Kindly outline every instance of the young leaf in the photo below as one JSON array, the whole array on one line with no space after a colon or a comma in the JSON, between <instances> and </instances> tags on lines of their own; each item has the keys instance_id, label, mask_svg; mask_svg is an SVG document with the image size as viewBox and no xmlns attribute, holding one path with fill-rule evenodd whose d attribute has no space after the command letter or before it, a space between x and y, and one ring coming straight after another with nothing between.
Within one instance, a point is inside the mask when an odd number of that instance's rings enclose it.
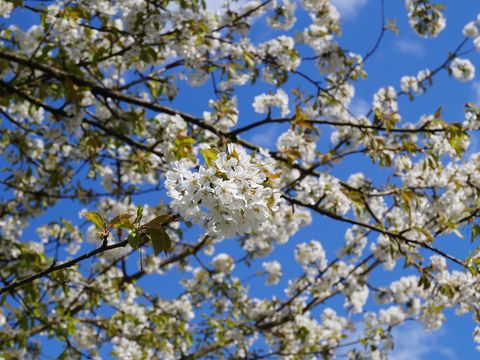
<instances>
[{"instance_id":1,"label":"young leaf","mask_svg":"<svg viewBox=\"0 0 480 360\"><path fill-rule=\"evenodd\" d=\"M418 285L419 286L423 287L424 290L426 290L430 287L431 283L430 280L427 275L423 275L419 278Z\"/></svg>"},{"instance_id":2,"label":"young leaf","mask_svg":"<svg viewBox=\"0 0 480 360\"><path fill-rule=\"evenodd\" d=\"M148 231L149 234L151 239L154 252L155 256L161 253L161 251L168 251L171 247L171 242L170 238L163 228L159 227L160 228L149 228Z\"/></svg>"},{"instance_id":3,"label":"young leaf","mask_svg":"<svg viewBox=\"0 0 480 360\"><path fill-rule=\"evenodd\" d=\"M142 228L152 228L157 229L162 227L162 225L170 222L174 220L175 218L174 216L166 214L157 217L142 226Z\"/></svg>"},{"instance_id":4,"label":"young leaf","mask_svg":"<svg viewBox=\"0 0 480 360\"><path fill-rule=\"evenodd\" d=\"M70 221L63 219L62 221L64 225L68 232L73 232L74 230L74 229L71 223L70 222Z\"/></svg>"},{"instance_id":5,"label":"young leaf","mask_svg":"<svg viewBox=\"0 0 480 360\"><path fill-rule=\"evenodd\" d=\"M88 220L92 222L99 228L103 229L105 226L105 221L101 215L97 212L93 211L87 211L83 213L83 216Z\"/></svg>"},{"instance_id":6,"label":"young leaf","mask_svg":"<svg viewBox=\"0 0 480 360\"><path fill-rule=\"evenodd\" d=\"M136 219L135 217L134 223L139 223L142 217L143 213L143 209L139 204L137 207L136 215Z\"/></svg>"},{"instance_id":7,"label":"young leaf","mask_svg":"<svg viewBox=\"0 0 480 360\"><path fill-rule=\"evenodd\" d=\"M204 158L206 166L209 167L213 164L213 162L217 159L218 155L216 151L212 149L203 149L202 148L201 153Z\"/></svg>"},{"instance_id":8,"label":"young leaf","mask_svg":"<svg viewBox=\"0 0 480 360\"><path fill-rule=\"evenodd\" d=\"M134 215L130 214L121 214L123 215L119 215L111 220L108 225L108 228L123 228L130 229L134 226L133 225L130 220L130 218Z\"/></svg>"},{"instance_id":9,"label":"young leaf","mask_svg":"<svg viewBox=\"0 0 480 360\"><path fill-rule=\"evenodd\" d=\"M480 225L476 224L473 224L471 230L471 242L474 242L476 238L480 235Z\"/></svg>"},{"instance_id":10,"label":"young leaf","mask_svg":"<svg viewBox=\"0 0 480 360\"><path fill-rule=\"evenodd\" d=\"M387 24L386 28L388 31L388 29L392 30L397 36L399 34L399 30L396 21L396 19L393 19L387 18Z\"/></svg>"},{"instance_id":11,"label":"young leaf","mask_svg":"<svg viewBox=\"0 0 480 360\"><path fill-rule=\"evenodd\" d=\"M131 248L137 249L140 247L141 241L141 235L135 231L132 231L129 235L127 239L129 244L133 247Z\"/></svg>"}]
</instances>

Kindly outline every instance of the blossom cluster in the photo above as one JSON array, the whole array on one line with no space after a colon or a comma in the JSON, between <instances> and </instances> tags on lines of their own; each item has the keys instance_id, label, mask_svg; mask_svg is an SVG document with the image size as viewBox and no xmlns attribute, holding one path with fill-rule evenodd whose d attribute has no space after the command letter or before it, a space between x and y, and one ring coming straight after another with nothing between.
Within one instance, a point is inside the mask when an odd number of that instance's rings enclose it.
<instances>
[{"instance_id":1,"label":"blossom cluster","mask_svg":"<svg viewBox=\"0 0 480 360\"><path fill-rule=\"evenodd\" d=\"M397 97L397 93L393 87L389 86L390 87L384 87L379 89L374 95L372 108L377 116L383 121L391 120L395 122L401 120L398 107Z\"/></svg>"},{"instance_id":2,"label":"blossom cluster","mask_svg":"<svg viewBox=\"0 0 480 360\"><path fill-rule=\"evenodd\" d=\"M283 90L279 89L276 93L272 94L263 94L259 95L254 98L253 107L256 113L267 113L271 111L271 107L275 106L280 108L281 115L284 116L288 115L290 112L288 104L289 102L288 96Z\"/></svg>"},{"instance_id":3,"label":"blossom cluster","mask_svg":"<svg viewBox=\"0 0 480 360\"><path fill-rule=\"evenodd\" d=\"M279 152L283 154L290 155L291 158L300 158L303 162L307 163L311 163L315 161L317 153L316 148L315 137L310 134L300 131L293 129L289 129L278 137L276 145Z\"/></svg>"},{"instance_id":4,"label":"blossom cluster","mask_svg":"<svg viewBox=\"0 0 480 360\"><path fill-rule=\"evenodd\" d=\"M274 15L266 19L269 26L275 29L279 29L288 30L293 27L296 21L295 13L296 7L296 2L292 0L282 0L282 2L276 7L274 11Z\"/></svg>"},{"instance_id":5,"label":"blossom cluster","mask_svg":"<svg viewBox=\"0 0 480 360\"><path fill-rule=\"evenodd\" d=\"M464 82L471 81L475 76L475 68L473 64L467 59L456 58L450 63L450 68L451 72L455 79L460 80L458 81Z\"/></svg>"},{"instance_id":6,"label":"blossom cluster","mask_svg":"<svg viewBox=\"0 0 480 360\"><path fill-rule=\"evenodd\" d=\"M473 42L477 52L480 51L480 16L477 16L477 18L475 21L471 21L466 24L463 29L463 35L469 38L473 39Z\"/></svg>"},{"instance_id":7,"label":"blossom cluster","mask_svg":"<svg viewBox=\"0 0 480 360\"><path fill-rule=\"evenodd\" d=\"M0 17L7 18L9 17L11 12L13 9L14 5L12 2L4 0L0 0Z\"/></svg>"},{"instance_id":8,"label":"blossom cluster","mask_svg":"<svg viewBox=\"0 0 480 360\"><path fill-rule=\"evenodd\" d=\"M212 100L209 101L209 106L214 110L211 112L206 111L203 113L203 117L206 122L215 126L222 131L227 131L237 124L239 113L237 106L237 101L236 97L228 98L223 97L216 101Z\"/></svg>"},{"instance_id":9,"label":"blossom cluster","mask_svg":"<svg viewBox=\"0 0 480 360\"><path fill-rule=\"evenodd\" d=\"M263 257L269 255L277 244L281 245L287 243L289 239L299 231L301 227L308 226L311 222L311 214L303 208L290 205L285 200L281 200L278 205L278 211L276 211L271 221L263 222L255 233L245 240L243 244L243 249L254 257Z\"/></svg>"},{"instance_id":10,"label":"blossom cluster","mask_svg":"<svg viewBox=\"0 0 480 360\"><path fill-rule=\"evenodd\" d=\"M440 7L430 2L430 0L406 0L405 2L408 13L410 26L422 37L435 37L446 27L446 20L443 14L440 10Z\"/></svg>"},{"instance_id":11,"label":"blossom cluster","mask_svg":"<svg viewBox=\"0 0 480 360\"><path fill-rule=\"evenodd\" d=\"M262 169L262 165L255 156L247 154L243 148L237 145L229 144L226 152L219 153L213 163L200 166L198 172L194 172L182 162L175 162L167 173L165 185L168 190L168 195L172 198L171 207L183 217L200 224L205 223L210 233L216 234L220 237L229 237L250 233L258 229L262 223L271 221L273 214L277 211L280 195L277 189L265 185L267 178Z\"/></svg>"},{"instance_id":12,"label":"blossom cluster","mask_svg":"<svg viewBox=\"0 0 480 360\"><path fill-rule=\"evenodd\" d=\"M342 189L342 185L338 179L328 174L322 173L318 178L307 176L300 184L297 193L297 198L310 204L314 205L316 204L321 206L325 210L340 214L346 214L349 210L351 206L351 202Z\"/></svg>"},{"instance_id":13,"label":"blossom cluster","mask_svg":"<svg viewBox=\"0 0 480 360\"><path fill-rule=\"evenodd\" d=\"M430 76L430 69L426 69L418 72L417 76L405 76L401 78L401 88L403 92L408 93L414 93L418 95L423 93L425 90L425 82Z\"/></svg>"}]
</instances>

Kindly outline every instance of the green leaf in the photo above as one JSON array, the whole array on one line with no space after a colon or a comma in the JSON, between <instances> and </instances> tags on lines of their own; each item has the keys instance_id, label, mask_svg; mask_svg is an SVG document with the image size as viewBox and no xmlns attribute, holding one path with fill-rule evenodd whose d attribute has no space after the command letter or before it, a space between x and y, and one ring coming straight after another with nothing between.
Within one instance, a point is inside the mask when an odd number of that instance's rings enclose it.
<instances>
[{"instance_id":1,"label":"green leaf","mask_svg":"<svg viewBox=\"0 0 480 360\"><path fill-rule=\"evenodd\" d=\"M423 275L419 278L418 285L419 286L423 287L424 290L426 290L430 287L431 283L428 277L424 275Z\"/></svg>"},{"instance_id":2,"label":"green leaf","mask_svg":"<svg viewBox=\"0 0 480 360\"><path fill-rule=\"evenodd\" d=\"M69 281L69 273L68 269L64 270L66 269L56 272L56 276L59 278L57 279L63 283L68 283Z\"/></svg>"},{"instance_id":3,"label":"green leaf","mask_svg":"<svg viewBox=\"0 0 480 360\"><path fill-rule=\"evenodd\" d=\"M474 224L472 225L471 234L471 242L474 242L476 239L480 234L480 225L476 224Z\"/></svg>"},{"instance_id":4,"label":"green leaf","mask_svg":"<svg viewBox=\"0 0 480 360\"><path fill-rule=\"evenodd\" d=\"M439 286L439 291L444 295L451 299L452 298L455 296L455 291L454 287L450 284L446 283Z\"/></svg>"},{"instance_id":5,"label":"green leaf","mask_svg":"<svg viewBox=\"0 0 480 360\"><path fill-rule=\"evenodd\" d=\"M428 242L432 242L434 238L433 237L431 233L426 229L422 227L416 226L414 226L413 229L421 233L426 237Z\"/></svg>"},{"instance_id":6,"label":"green leaf","mask_svg":"<svg viewBox=\"0 0 480 360\"><path fill-rule=\"evenodd\" d=\"M148 228L148 233L149 233L155 255L159 254L163 251L167 252L171 247L171 239L162 227L158 228Z\"/></svg>"},{"instance_id":7,"label":"green leaf","mask_svg":"<svg viewBox=\"0 0 480 360\"><path fill-rule=\"evenodd\" d=\"M434 118L438 119L442 117L443 106L440 106L436 111L434 114Z\"/></svg>"},{"instance_id":8,"label":"green leaf","mask_svg":"<svg viewBox=\"0 0 480 360\"><path fill-rule=\"evenodd\" d=\"M274 206L276 202L276 200L274 194L272 194L267 200L267 206L269 207L270 211Z\"/></svg>"},{"instance_id":9,"label":"green leaf","mask_svg":"<svg viewBox=\"0 0 480 360\"><path fill-rule=\"evenodd\" d=\"M133 228L133 224L131 223L130 218L134 215L130 214L121 214L111 220L108 225L108 228L124 228L129 229Z\"/></svg>"},{"instance_id":10,"label":"green leaf","mask_svg":"<svg viewBox=\"0 0 480 360\"><path fill-rule=\"evenodd\" d=\"M97 212L93 211L87 211L83 213L83 216L88 220L92 222L99 228L103 229L105 226L105 221L101 215Z\"/></svg>"},{"instance_id":11,"label":"green leaf","mask_svg":"<svg viewBox=\"0 0 480 360\"><path fill-rule=\"evenodd\" d=\"M70 221L63 219L62 221L64 225L68 232L74 232L74 229L71 223L70 222Z\"/></svg>"},{"instance_id":12,"label":"green leaf","mask_svg":"<svg viewBox=\"0 0 480 360\"><path fill-rule=\"evenodd\" d=\"M478 269L474 266L469 266L468 269L472 275L473 276L477 276L478 274Z\"/></svg>"},{"instance_id":13,"label":"green leaf","mask_svg":"<svg viewBox=\"0 0 480 360\"><path fill-rule=\"evenodd\" d=\"M173 221L176 218L173 216L168 214L164 214L157 217L142 226L142 228L147 228L152 229L150 228L157 229L162 228L162 225Z\"/></svg>"},{"instance_id":14,"label":"green leaf","mask_svg":"<svg viewBox=\"0 0 480 360\"><path fill-rule=\"evenodd\" d=\"M387 18L387 24L386 29L390 29L391 30L397 35L399 34L399 30L397 25L397 21L398 20L394 19Z\"/></svg>"},{"instance_id":15,"label":"green leaf","mask_svg":"<svg viewBox=\"0 0 480 360\"><path fill-rule=\"evenodd\" d=\"M204 157L205 163L207 167L210 167L217 158L218 157L218 153L215 150L211 149L202 149L201 152L202 156Z\"/></svg>"},{"instance_id":16,"label":"green leaf","mask_svg":"<svg viewBox=\"0 0 480 360\"><path fill-rule=\"evenodd\" d=\"M129 235L127 239L129 244L133 247L131 248L137 249L140 247L141 243L141 235L136 231L132 231Z\"/></svg>"},{"instance_id":17,"label":"green leaf","mask_svg":"<svg viewBox=\"0 0 480 360\"><path fill-rule=\"evenodd\" d=\"M137 207L136 215L136 219L135 217L134 223L139 223L142 217L143 213L143 209L139 204Z\"/></svg>"}]
</instances>

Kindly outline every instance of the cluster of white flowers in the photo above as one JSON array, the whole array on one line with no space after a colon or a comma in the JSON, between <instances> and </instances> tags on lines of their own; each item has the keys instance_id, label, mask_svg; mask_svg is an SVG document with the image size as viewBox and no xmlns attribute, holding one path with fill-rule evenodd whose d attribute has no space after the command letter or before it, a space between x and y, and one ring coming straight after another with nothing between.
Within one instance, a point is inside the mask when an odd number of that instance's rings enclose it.
<instances>
[{"instance_id":1,"label":"cluster of white flowers","mask_svg":"<svg viewBox=\"0 0 480 360\"><path fill-rule=\"evenodd\" d=\"M227 274L234 270L235 265L233 259L228 254L224 253L220 253L213 258L212 263L213 267L219 272L225 274Z\"/></svg>"},{"instance_id":2,"label":"cluster of white flowers","mask_svg":"<svg viewBox=\"0 0 480 360\"><path fill-rule=\"evenodd\" d=\"M287 242L291 236L295 234L299 230L301 226L305 226L311 223L311 217L308 211L300 207L293 206L282 199L279 204L279 210L275 213L271 222L263 222L257 232L244 241L243 248L256 257L262 257L270 254L275 244L283 244Z\"/></svg>"},{"instance_id":3,"label":"cluster of white flowers","mask_svg":"<svg viewBox=\"0 0 480 360\"><path fill-rule=\"evenodd\" d=\"M253 107L256 113L266 113L270 111L271 107L275 106L280 108L281 115L284 117L290 113L289 104L289 99L287 94L283 90L279 89L275 94L262 94L255 97L253 103Z\"/></svg>"},{"instance_id":4,"label":"cluster of white flowers","mask_svg":"<svg viewBox=\"0 0 480 360\"><path fill-rule=\"evenodd\" d=\"M328 75L327 80L329 86L334 88L328 94L324 92L320 92L318 99L322 107L322 116L331 116L336 118L340 121L344 121L349 122L354 116L348 111L348 107L355 94L355 89L353 85L343 80L344 76L340 74L335 75ZM333 102L332 99L336 99Z\"/></svg>"},{"instance_id":5,"label":"cluster of white flowers","mask_svg":"<svg viewBox=\"0 0 480 360\"><path fill-rule=\"evenodd\" d=\"M425 90L425 86L424 81L429 78L430 74L430 69L426 69L418 72L417 76L403 76L401 79L401 88L403 92L408 93L422 94Z\"/></svg>"},{"instance_id":6,"label":"cluster of white flowers","mask_svg":"<svg viewBox=\"0 0 480 360\"><path fill-rule=\"evenodd\" d=\"M290 155L293 159L298 157L306 163L312 163L316 158L316 146L315 139L311 136L302 132L297 131L291 128L285 132L286 133L281 134L277 140L276 146L279 152L282 154Z\"/></svg>"},{"instance_id":7,"label":"cluster of white flowers","mask_svg":"<svg viewBox=\"0 0 480 360\"><path fill-rule=\"evenodd\" d=\"M477 21L471 21L464 26L463 31L463 35L470 38L475 39L480 35L478 24L479 19L477 17Z\"/></svg>"},{"instance_id":8,"label":"cluster of white flowers","mask_svg":"<svg viewBox=\"0 0 480 360\"><path fill-rule=\"evenodd\" d=\"M345 244L338 253L339 256L353 256L350 260L352 262L358 260L362 254L364 249L367 244L367 237L361 232L357 230L359 230L357 226L353 226L355 227L347 229L345 236Z\"/></svg>"},{"instance_id":9,"label":"cluster of white flowers","mask_svg":"<svg viewBox=\"0 0 480 360\"><path fill-rule=\"evenodd\" d=\"M320 337L328 348L336 348L342 339L342 335L344 330L349 326L349 321L345 318L338 315L334 310L330 308L325 308L320 316L322 321L322 326L323 330Z\"/></svg>"},{"instance_id":10,"label":"cluster of white flowers","mask_svg":"<svg viewBox=\"0 0 480 360\"><path fill-rule=\"evenodd\" d=\"M350 175L347 181L348 185L358 189L362 188L365 184L366 182L365 175L362 173L360 172Z\"/></svg>"},{"instance_id":11,"label":"cluster of white flowers","mask_svg":"<svg viewBox=\"0 0 480 360\"><path fill-rule=\"evenodd\" d=\"M226 152L219 153L216 160L211 164L199 167L198 172L192 172L191 168L180 162L173 163L171 169L167 172L165 185L168 190L168 195L172 198L171 207L184 218L200 224L207 222L207 227L210 233L216 234L220 237L228 237L250 233L257 230L263 222L271 221L273 214L277 210L280 197L278 190L264 185L267 178L262 169L262 165L257 157L248 155L242 147L233 144L229 144Z\"/></svg>"},{"instance_id":12,"label":"cluster of white flowers","mask_svg":"<svg viewBox=\"0 0 480 360\"><path fill-rule=\"evenodd\" d=\"M370 246L370 250L378 260L382 261L384 269L391 270L395 267L396 263L396 259L398 255L396 252L392 251L392 244L390 239L382 234L377 237L377 243L372 243Z\"/></svg>"},{"instance_id":13,"label":"cluster of white flowers","mask_svg":"<svg viewBox=\"0 0 480 360\"><path fill-rule=\"evenodd\" d=\"M320 55L319 53L316 63L320 73L323 74L331 74L335 72L343 70L345 67L344 63L345 61L345 56L343 51L337 43L331 42L327 42L324 46Z\"/></svg>"},{"instance_id":14,"label":"cluster of white flowers","mask_svg":"<svg viewBox=\"0 0 480 360\"><path fill-rule=\"evenodd\" d=\"M327 73L329 69L337 69L344 66L340 47L333 40L333 34L339 32L340 15L336 7L327 0L303 0L302 4L305 9L310 12L312 23L309 27L305 29L301 35L301 41L310 46L315 52L318 58L317 65L322 73Z\"/></svg>"},{"instance_id":15,"label":"cluster of white flowers","mask_svg":"<svg viewBox=\"0 0 480 360\"><path fill-rule=\"evenodd\" d=\"M135 288L133 289L127 285L124 299L118 296L112 300L113 304L118 311L111 316L110 320L112 324L116 329L115 335L112 340L114 356L127 359L136 359L140 358L149 359L159 358L166 359L174 359L175 350L170 338L158 338L157 343L161 351L154 353L153 347L145 347L136 338L143 335L154 336L159 333L150 329L148 325L151 320L157 318L169 318L162 328L162 331L168 331L172 333L176 331L185 331L189 328L189 324L195 316L190 296L186 295L182 295L175 299L154 299L158 306L153 307L149 307L142 303ZM184 340L180 346L182 351L186 351L188 346ZM90 325L90 332L95 333Z\"/></svg>"},{"instance_id":16,"label":"cluster of white flowers","mask_svg":"<svg viewBox=\"0 0 480 360\"><path fill-rule=\"evenodd\" d=\"M331 133L330 139L332 143L336 144L342 139L348 138L351 143L357 145L364 144L368 138L365 136L365 132L361 129L357 127L353 126L340 126L335 128L337 129ZM355 124L367 126L371 126L372 124L370 120L365 116L356 116L358 117L350 116L345 116L345 120L351 124Z\"/></svg>"},{"instance_id":17,"label":"cluster of white flowers","mask_svg":"<svg viewBox=\"0 0 480 360\"><path fill-rule=\"evenodd\" d=\"M476 346L476 350L480 352L480 326L476 326L473 332L473 339L476 344L479 344L479 345Z\"/></svg>"},{"instance_id":18,"label":"cluster of white flowers","mask_svg":"<svg viewBox=\"0 0 480 360\"><path fill-rule=\"evenodd\" d=\"M159 179L158 173L154 171L139 171L138 166L130 161L129 160L136 157L136 149L131 147L130 145L123 145L118 147L111 146L109 150L112 152L112 156L115 152L119 159L124 162L121 172L120 180L121 184L145 184L143 183L157 184ZM97 172L94 176L99 175L102 179L102 185L106 191L111 192L115 190L118 185L118 181L115 167L108 164L102 164L97 167ZM165 150L162 153L162 158L156 155L151 157L149 160L151 166L160 167L164 158L171 158L174 156L172 143L167 143L163 142L157 146ZM171 149L170 153L165 149Z\"/></svg>"},{"instance_id":19,"label":"cluster of white flowers","mask_svg":"<svg viewBox=\"0 0 480 360\"><path fill-rule=\"evenodd\" d=\"M472 21L468 23L467 23L463 29L463 35L472 39L476 50L480 52L480 15L478 15L476 21Z\"/></svg>"},{"instance_id":20,"label":"cluster of white flowers","mask_svg":"<svg viewBox=\"0 0 480 360\"><path fill-rule=\"evenodd\" d=\"M258 0L249 0L251 1L246 1L242 3L241 4L241 13L244 13L242 14L253 12L252 14L253 18L255 17L259 17L265 14L265 13L267 9L264 7L260 7L258 6L262 3ZM223 7L231 7L232 5L233 4L227 2L226 4L225 1Z\"/></svg>"},{"instance_id":21,"label":"cluster of white flowers","mask_svg":"<svg viewBox=\"0 0 480 360\"><path fill-rule=\"evenodd\" d=\"M204 112L203 117L206 123L214 125L218 129L225 132L229 131L231 128L237 124L239 113L237 106L237 97L233 97L228 99L222 98L216 101L212 100L209 101L209 106L215 111L211 112ZM288 103L288 97L287 99L287 105Z\"/></svg>"},{"instance_id":22,"label":"cluster of white flowers","mask_svg":"<svg viewBox=\"0 0 480 360\"><path fill-rule=\"evenodd\" d=\"M424 158L414 163L409 159L399 160L398 165L401 170L399 174L404 184L410 187L440 187L445 186L448 182L446 176L446 172L440 167L433 167L429 164L428 159Z\"/></svg>"},{"instance_id":23,"label":"cluster of white flowers","mask_svg":"<svg viewBox=\"0 0 480 360\"><path fill-rule=\"evenodd\" d=\"M297 245L295 249L295 257L296 261L300 264L306 269L311 266L314 266L317 270L322 271L327 267L327 260L325 252L322 245L318 240L312 240L308 243L302 243Z\"/></svg>"},{"instance_id":24,"label":"cluster of white flowers","mask_svg":"<svg viewBox=\"0 0 480 360\"><path fill-rule=\"evenodd\" d=\"M332 308L326 308L321 315L321 322L316 319L308 312L295 314L293 320L284 324L276 329L277 333L275 337L269 334L265 337L265 341L268 346L272 348L276 348L281 347L282 351L291 354L299 354L305 348L309 349L313 347L323 354L334 355L335 349L343 339L344 332L348 329L350 323L346 318L339 316Z\"/></svg>"},{"instance_id":25,"label":"cluster of white flowers","mask_svg":"<svg viewBox=\"0 0 480 360\"><path fill-rule=\"evenodd\" d=\"M407 0L405 1L409 19L409 23L412 29L417 32L417 34L423 37L435 37L446 27L446 20L443 14L435 4L431 4L429 0Z\"/></svg>"},{"instance_id":26,"label":"cluster of white flowers","mask_svg":"<svg viewBox=\"0 0 480 360\"><path fill-rule=\"evenodd\" d=\"M295 1L287 0L283 0L281 5L276 7L274 10L274 17L267 17L267 22L272 28L277 29L289 30L295 23L297 19L295 18L296 3Z\"/></svg>"},{"instance_id":27,"label":"cluster of white flowers","mask_svg":"<svg viewBox=\"0 0 480 360\"><path fill-rule=\"evenodd\" d=\"M264 81L274 84L279 84L278 67L286 71L291 71L296 69L300 65L301 59L295 47L295 41L292 37L281 35L274 39L261 44L258 48L259 55L263 58L270 58L273 63L267 63L263 70L263 77Z\"/></svg>"},{"instance_id":28,"label":"cluster of white flowers","mask_svg":"<svg viewBox=\"0 0 480 360\"><path fill-rule=\"evenodd\" d=\"M475 68L473 64L467 59L455 58L450 65L450 70L455 79L460 80L458 81L464 82L471 81L475 76Z\"/></svg>"},{"instance_id":29,"label":"cluster of white flowers","mask_svg":"<svg viewBox=\"0 0 480 360\"><path fill-rule=\"evenodd\" d=\"M477 109L468 109L468 107L465 111L465 115L464 120L462 124L463 127L468 130L478 130L480 127L480 120L479 113Z\"/></svg>"},{"instance_id":30,"label":"cluster of white flowers","mask_svg":"<svg viewBox=\"0 0 480 360\"><path fill-rule=\"evenodd\" d=\"M478 301L477 289L479 285L477 278L468 272L456 271L448 271L445 258L435 255L430 258L432 272L428 278L420 278L416 276L405 276L393 282L386 288L380 288L376 298L377 302L381 304L396 303L387 308L380 310L378 320L382 326L390 327L402 323L405 319L416 317L422 321L427 330L437 330L445 320L443 309L456 307L456 313L460 315L466 313L470 307ZM476 334L474 332L474 341L477 341Z\"/></svg>"},{"instance_id":31,"label":"cluster of white flowers","mask_svg":"<svg viewBox=\"0 0 480 360\"><path fill-rule=\"evenodd\" d=\"M4 0L0 0L0 17L4 18L8 18L10 15L10 14L14 7L13 2Z\"/></svg>"},{"instance_id":32,"label":"cluster of white flowers","mask_svg":"<svg viewBox=\"0 0 480 360\"><path fill-rule=\"evenodd\" d=\"M176 145L179 141L188 137L187 130L187 124L183 118L179 115L159 114L155 116L154 120L150 125L150 135L148 145L156 145L156 150L162 153L166 161L169 162L177 158L177 154L175 153Z\"/></svg>"},{"instance_id":33,"label":"cluster of white flowers","mask_svg":"<svg viewBox=\"0 0 480 360\"><path fill-rule=\"evenodd\" d=\"M264 262L262 265L265 270L267 274L266 285L271 285L278 284L282 275L282 271L281 264L277 261L273 261L269 262Z\"/></svg>"},{"instance_id":34,"label":"cluster of white flowers","mask_svg":"<svg viewBox=\"0 0 480 360\"><path fill-rule=\"evenodd\" d=\"M399 115L398 110L397 94L395 90L392 86L380 88L374 95L372 107L376 114L381 117L386 116L390 117L396 121L400 121L400 113Z\"/></svg>"},{"instance_id":35,"label":"cluster of white flowers","mask_svg":"<svg viewBox=\"0 0 480 360\"><path fill-rule=\"evenodd\" d=\"M63 226L57 223L50 224L41 226L37 228L37 234L39 238L43 244L47 244L51 240L55 240L61 243L67 243L66 251L71 254L75 254L80 250L81 246L83 240L82 235L78 226L73 227L70 224L64 223Z\"/></svg>"},{"instance_id":36,"label":"cluster of white flowers","mask_svg":"<svg viewBox=\"0 0 480 360\"><path fill-rule=\"evenodd\" d=\"M379 319L382 324L388 326L393 326L402 323L405 318L405 315L401 307L397 306L392 306L385 310L384 309L380 310L380 314Z\"/></svg>"},{"instance_id":37,"label":"cluster of white flowers","mask_svg":"<svg viewBox=\"0 0 480 360\"><path fill-rule=\"evenodd\" d=\"M318 177L314 177L308 176L301 181L297 194L297 198L300 200L313 205L317 204L322 208L328 211L331 211L342 215L347 213L350 209L351 203L350 199L345 194L342 190L342 186L337 178L322 172Z\"/></svg>"},{"instance_id":38,"label":"cluster of white flowers","mask_svg":"<svg viewBox=\"0 0 480 360\"><path fill-rule=\"evenodd\" d=\"M369 290L367 286L363 282L359 281L354 277L347 282L345 287L342 291L345 296L345 301L344 305L346 308L350 308L350 312L355 314L357 313L361 313L368 299L369 294Z\"/></svg>"},{"instance_id":39,"label":"cluster of white flowers","mask_svg":"<svg viewBox=\"0 0 480 360\"><path fill-rule=\"evenodd\" d=\"M29 102L25 101L19 101L17 102L13 102L9 107L9 111L10 115L14 117L18 122L28 124L28 123L41 124L45 117L45 110L41 107L36 107L32 106Z\"/></svg>"},{"instance_id":40,"label":"cluster of white flowers","mask_svg":"<svg viewBox=\"0 0 480 360\"><path fill-rule=\"evenodd\" d=\"M0 232L3 238L16 241L22 234L24 228L28 227L28 222L15 216L4 216L0 221Z\"/></svg>"}]
</instances>

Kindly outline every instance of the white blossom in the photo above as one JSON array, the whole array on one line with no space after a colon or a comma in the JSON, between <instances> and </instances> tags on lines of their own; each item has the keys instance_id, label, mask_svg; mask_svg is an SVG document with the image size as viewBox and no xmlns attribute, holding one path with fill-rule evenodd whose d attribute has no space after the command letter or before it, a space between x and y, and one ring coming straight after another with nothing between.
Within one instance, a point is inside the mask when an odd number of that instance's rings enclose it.
<instances>
[{"instance_id":1,"label":"white blossom","mask_svg":"<svg viewBox=\"0 0 480 360\"><path fill-rule=\"evenodd\" d=\"M259 95L254 98L253 107L256 113L265 113L269 112L271 107L275 106L280 108L281 113L282 117L288 115L290 112L288 104L289 102L288 96L283 90L279 89L275 94L263 94Z\"/></svg>"},{"instance_id":2,"label":"white blossom","mask_svg":"<svg viewBox=\"0 0 480 360\"><path fill-rule=\"evenodd\" d=\"M450 65L450 69L454 78L462 82L471 81L475 76L475 68L473 64L467 59L455 58Z\"/></svg>"},{"instance_id":3,"label":"white blossom","mask_svg":"<svg viewBox=\"0 0 480 360\"><path fill-rule=\"evenodd\" d=\"M471 21L464 26L463 31L463 35L474 39L478 37L479 35L479 31L477 23L473 21Z\"/></svg>"},{"instance_id":4,"label":"white blossom","mask_svg":"<svg viewBox=\"0 0 480 360\"><path fill-rule=\"evenodd\" d=\"M231 272L234 269L235 265L232 258L227 254L225 253L220 253L213 258L212 263L212 264L216 270L222 273L227 274Z\"/></svg>"},{"instance_id":5,"label":"white blossom","mask_svg":"<svg viewBox=\"0 0 480 360\"><path fill-rule=\"evenodd\" d=\"M181 162L173 163L171 170L167 172L165 185L168 190L168 195L172 198L171 207L185 218L197 223L205 222L209 232L216 234L221 237L229 237L254 232L264 222L271 221L274 212L278 210L279 194L275 188L264 186L266 178L261 166L255 157L248 155L244 149L236 145L229 144L226 152L219 153L216 160L209 166L200 166L199 172L193 172Z\"/></svg>"},{"instance_id":6,"label":"white blossom","mask_svg":"<svg viewBox=\"0 0 480 360\"><path fill-rule=\"evenodd\" d=\"M263 267L267 273L266 285L273 285L278 283L279 282L282 275L282 271L281 264L277 261L272 261L270 262L263 262L262 265Z\"/></svg>"}]
</instances>

